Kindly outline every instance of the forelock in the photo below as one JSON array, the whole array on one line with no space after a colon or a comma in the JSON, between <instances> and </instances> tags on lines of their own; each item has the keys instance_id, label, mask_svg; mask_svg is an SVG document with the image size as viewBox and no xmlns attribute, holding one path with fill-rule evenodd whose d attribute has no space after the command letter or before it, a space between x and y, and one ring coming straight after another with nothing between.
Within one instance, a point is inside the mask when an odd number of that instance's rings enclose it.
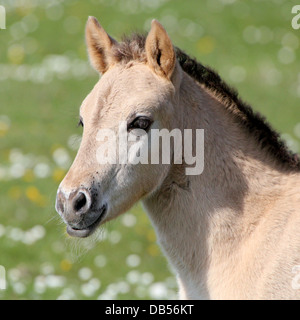
<instances>
[{"instance_id":1,"label":"forelock","mask_svg":"<svg viewBox=\"0 0 300 320\"><path fill-rule=\"evenodd\" d=\"M118 62L122 62L127 63L131 61L146 62L147 59L145 49L146 35L144 34L135 33L130 36L123 36L122 40L118 45L113 48L113 53L114 57Z\"/></svg>"}]
</instances>

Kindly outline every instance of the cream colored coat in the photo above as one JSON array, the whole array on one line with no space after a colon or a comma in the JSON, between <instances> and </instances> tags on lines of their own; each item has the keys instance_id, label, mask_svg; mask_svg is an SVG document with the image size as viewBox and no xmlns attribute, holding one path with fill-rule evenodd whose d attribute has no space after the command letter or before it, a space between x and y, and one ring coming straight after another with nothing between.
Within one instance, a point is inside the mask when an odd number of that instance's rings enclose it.
<instances>
[{"instance_id":1,"label":"cream colored coat","mask_svg":"<svg viewBox=\"0 0 300 320\"><path fill-rule=\"evenodd\" d=\"M157 21L153 21L151 30L146 40L144 51L127 63L116 55L119 44L106 33L95 18L89 17L85 34L91 63L103 75L82 104L80 112L84 126L83 139L74 163L59 187L57 208L67 225L74 214L71 203L78 189L84 189L86 194L92 190L97 194L97 201L87 194L89 208L99 208L102 203L107 203L107 211L99 224L103 224L123 213L138 201L142 201L157 234L160 246L177 274L181 299L291 299L300 297L296 279L300 256L300 172L279 161L271 154L258 145L257 141L235 121L218 96L184 72L177 61L171 41L164 29ZM118 121L128 120L133 113L151 115L155 128L194 128L205 129L205 166L202 175L185 176L185 165L98 165L95 155L99 143L95 138L99 129L106 128L117 130Z\"/></svg>"}]
</instances>

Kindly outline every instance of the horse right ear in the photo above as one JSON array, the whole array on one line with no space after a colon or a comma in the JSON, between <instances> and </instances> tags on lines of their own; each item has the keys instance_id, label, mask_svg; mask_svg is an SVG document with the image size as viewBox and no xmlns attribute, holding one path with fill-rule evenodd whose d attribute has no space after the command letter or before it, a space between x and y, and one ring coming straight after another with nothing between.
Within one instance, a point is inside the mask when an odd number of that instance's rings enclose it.
<instances>
[{"instance_id":1,"label":"horse right ear","mask_svg":"<svg viewBox=\"0 0 300 320\"><path fill-rule=\"evenodd\" d=\"M175 68L176 62L176 57L172 42L167 33L163 27L158 21L154 19L151 25L151 29L146 39L145 47L146 51L147 59L148 63L153 70L158 74L170 79L172 75Z\"/></svg>"},{"instance_id":2,"label":"horse right ear","mask_svg":"<svg viewBox=\"0 0 300 320\"><path fill-rule=\"evenodd\" d=\"M102 74L106 72L110 66L114 63L113 55L111 54L112 46L117 45L117 41L110 37L102 27L96 18L89 16L86 26L86 30L85 35L89 58L92 65L96 70Z\"/></svg>"}]
</instances>

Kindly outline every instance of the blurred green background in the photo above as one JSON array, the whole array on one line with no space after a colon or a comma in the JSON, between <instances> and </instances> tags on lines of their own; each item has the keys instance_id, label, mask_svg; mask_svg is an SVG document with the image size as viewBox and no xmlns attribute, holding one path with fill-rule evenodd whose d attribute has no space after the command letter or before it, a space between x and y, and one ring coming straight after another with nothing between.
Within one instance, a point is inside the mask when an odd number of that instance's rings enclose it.
<instances>
[{"instance_id":1,"label":"blurred green background","mask_svg":"<svg viewBox=\"0 0 300 320\"><path fill-rule=\"evenodd\" d=\"M82 240L72 239L66 235L65 228L54 209L55 197L58 185L70 166L80 142L81 128L77 128L79 106L98 79L98 75L88 64L84 39L84 28L88 15L96 16L107 31L118 40L123 34L138 30L147 31L153 18L157 19L165 26L175 45L183 49L203 63L216 69L227 82L237 88L242 98L267 117L295 152L299 152L300 138L300 57L299 52L300 30L294 30L291 25L292 18L291 9L297 2L281 0L250 1L220 0L168 0L54 0L24 0L8 1L0 0L6 11L6 30L0 30L0 264L6 268L6 290L0 290L0 299L176 299L176 280L157 244L155 233L140 205L135 206L132 210L104 227L100 237Z\"/></svg>"}]
</instances>

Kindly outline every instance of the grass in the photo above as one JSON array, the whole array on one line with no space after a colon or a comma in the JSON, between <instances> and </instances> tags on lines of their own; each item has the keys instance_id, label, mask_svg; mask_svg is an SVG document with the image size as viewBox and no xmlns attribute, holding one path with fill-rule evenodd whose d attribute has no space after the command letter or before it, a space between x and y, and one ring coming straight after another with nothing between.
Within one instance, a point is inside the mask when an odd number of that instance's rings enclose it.
<instances>
[{"instance_id":1,"label":"grass","mask_svg":"<svg viewBox=\"0 0 300 320\"><path fill-rule=\"evenodd\" d=\"M224 1L218 0L185 2L177 0L136 1L118 0L57 1L50 5L45 1L26 1L13 7L9 1L1 1L7 10L7 30L0 30L0 256L0 264L6 268L7 290L0 290L0 299L141 299L174 298L176 291L175 279L156 242L156 237L146 215L139 204L123 216L105 226L102 231L101 242L95 238L80 241L69 238L54 209L56 190L76 153L76 142L81 134L81 129L76 127L78 119L78 108L99 77L88 65L84 40L84 26L88 15L95 15L108 32L118 40L122 34L137 30L149 30L151 18L157 18L164 25L175 44L202 62L215 68L225 80L238 89L241 97L252 105L254 109L264 114L276 129L281 132L295 151L299 151L300 93L299 30L293 30L291 24L293 3L289 1Z\"/></svg>"}]
</instances>

